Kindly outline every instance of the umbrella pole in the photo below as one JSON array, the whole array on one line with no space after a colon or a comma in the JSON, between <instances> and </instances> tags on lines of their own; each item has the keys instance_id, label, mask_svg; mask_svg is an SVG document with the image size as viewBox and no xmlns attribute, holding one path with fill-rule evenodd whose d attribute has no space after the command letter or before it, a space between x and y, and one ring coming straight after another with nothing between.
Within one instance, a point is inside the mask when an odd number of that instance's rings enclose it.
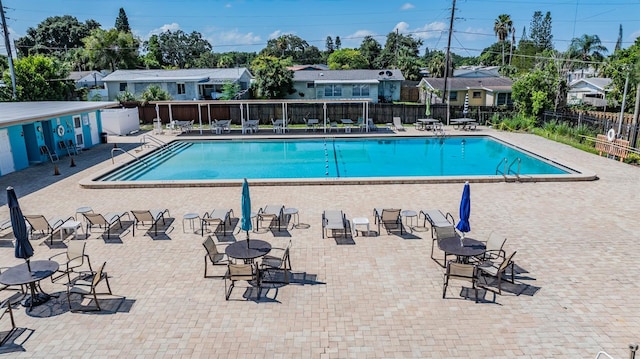
<instances>
[{"instance_id":1,"label":"umbrella pole","mask_svg":"<svg viewBox=\"0 0 640 359\"><path fill-rule=\"evenodd\" d=\"M28 268L29 273L31 273L30 262L30 260L28 259L26 259L26 263Z\"/></svg>"},{"instance_id":2,"label":"umbrella pole","mask_svg":"<svg viewBox=\"0 0 640 359\"><path fill-rule=\"evenodd\" d=\"M246 234L247 248L250 248L249 241L249 232L247 229Z\"/></svg>"}]
</instances>

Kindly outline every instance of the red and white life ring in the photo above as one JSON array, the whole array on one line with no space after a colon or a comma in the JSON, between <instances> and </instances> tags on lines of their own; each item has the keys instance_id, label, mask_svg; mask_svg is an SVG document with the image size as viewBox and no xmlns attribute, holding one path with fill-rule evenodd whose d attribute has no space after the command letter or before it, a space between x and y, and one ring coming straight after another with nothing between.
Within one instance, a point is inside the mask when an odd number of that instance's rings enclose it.
<instances>
[{"instance_id":1,"label":"red and white life ring","mask_svg":"<svg viewBox=\"0 0 640 359\"><path fill-rule=\"evenodd\" d=\"M607 137L608 141L612 141L616 138L616 134L614 129L610 129L607 133Z\"/></svg>"}]
</instances>

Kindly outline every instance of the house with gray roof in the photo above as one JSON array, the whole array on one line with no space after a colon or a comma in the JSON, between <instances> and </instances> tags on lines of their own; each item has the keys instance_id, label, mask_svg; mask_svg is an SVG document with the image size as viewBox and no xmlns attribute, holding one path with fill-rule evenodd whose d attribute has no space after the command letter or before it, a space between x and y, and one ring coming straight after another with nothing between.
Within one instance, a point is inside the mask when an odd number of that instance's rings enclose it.
<instances>
[{"instance_id":1,"label":"house with gray roof","mask_svg":"<svg viewBox=\"0 0 640 359\"><path fill-rule=\"evenodd\" d=\"M223 85L228 82L240 85L242 95L239 99L248 98L248 91L252 76L247 68L221 68L219 69L189 69L167 70L118 70L103 78L108 90L108 100L114 100L118 94L127 91L139 97L150 85L156 85L168 92L173 100L214 99L218 99L221 95Z\"/></svg>"},{"instance_id":2,"label":"house with gray roof","mask_svg":"<svg viewBox=\"0 0 640 359\"><path fill-rule=\"evenodd\" d=\"M512 105L511 95L512 91L512 80L506 77L453 77L448 79L449 104L457 106L463 106L466 95L468 95L469 106L497 106ZM422 78L418 85L420 92L420 98L423 103L427 98L431 98L431 103L442 103L441 95L444 89L445 78Z\"/></svg>"},{"instance_id":3,"label":"house with gray roof","mask_svg":"<svg viewBox=\"0 0 640 359\"><path fill-rule=\"evenodd\" d=\"M372 103L399 101L401 84L404 79L401 71L397 69L369 70L364 69L352 70L306 70L294 71L294 85L295 93L288 95L286 99L328 99L332 100L345 99L370 99Z\"/></svg>"},{"instance_id":4,"label":"house with gray roof","mask_svg":"<svg viewBox=\"0 0 640 359\"><path fill-rule=\"evenodd\" d=\"M613 81L609 78L605 78L589 77L587 78L580 78L571 82L568 87L567 96L567 105L573 105L586 104L598 107L603 107L607 105L606 93L610 91L609 86Z\"/></svg>"},{"instance_id":5,"label":"house with gray roof","mask_svg":"<svg viewBox=\"0 0 640 359\"><path fill-rule=\"evenodd\" d=\"M67 79L75 82L76 88L92 88L103 87L104 83L102 80L106 75L103 73L93 70L95 71L71 71Z\"/></svg>"}]
</instances>

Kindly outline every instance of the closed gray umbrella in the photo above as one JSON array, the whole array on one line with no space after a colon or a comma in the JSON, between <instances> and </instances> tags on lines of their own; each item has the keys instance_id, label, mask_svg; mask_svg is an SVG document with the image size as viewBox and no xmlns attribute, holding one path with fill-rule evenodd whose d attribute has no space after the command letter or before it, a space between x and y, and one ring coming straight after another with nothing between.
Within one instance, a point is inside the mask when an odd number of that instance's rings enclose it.
<instances>
[{"instance_id":1,"label":"closed gray umbrella","mask_svg":"<svg viewBox=\"0 0 640 359\"><path fill-rule=\"evenodd\" d=\"M25 259L28 267L28 270L31 271L29 259L34 253L33 248L30 243L28 237L28 232L25 221L14 190L13 187L7 187L7 200L9 209L13 232L16 240L15 245L15 257Z\"/></svg>"}]
</instances>

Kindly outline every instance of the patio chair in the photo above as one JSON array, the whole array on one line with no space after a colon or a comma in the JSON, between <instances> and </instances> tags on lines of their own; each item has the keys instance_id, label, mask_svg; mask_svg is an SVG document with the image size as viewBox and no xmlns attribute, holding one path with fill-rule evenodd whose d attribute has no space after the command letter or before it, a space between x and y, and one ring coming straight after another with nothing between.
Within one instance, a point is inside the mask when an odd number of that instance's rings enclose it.
<instances>
[{"instance_id":1,"label":"patio chair","mask_svg":"<svg viewBox=\"0 0 640 359\"><path fill-rule=\"evenodd\" d=\"M234 211L231 209L224 209L216 208L210 212L206 212L201 218L201 223L202 235L204 237L205 227L211 225L215 225L217 229L219 225L223 225L223 235L226 236L226 230L227 224L231 225L231 215Z\"/></svg>"},{"instance_id":2,"label":"patio chair","mask_svg":"<svg viewBox=\"0 0 640 359\"><path fill-rule=\"evenodd\" d=\"M208 262L210 262L212 266L221 265L226 266L231 263L232 263L228 256L224 253L219 252L217 248L216 244L211 236L208 236L203 243L203 245L207 253L206 253L204 257L205 265L204 274L204 278L208 278L207 272L208 266ZM212 277L223 278L224 275L220 276L210 276Z\"/></svg>"},{"instance_id":3,"label":"patio chair","mask_svg":"<svg viewBox=\"0 0 640 359\"><path fill-rule=\"evenodd\" d=\"M362 132L366 130L366 125L364 119L360 117L360 118L357 119L356 125L358 128L360 132Z\"/></svg>"},{"instance_id":4,"label":"patio chair","mask_svg":"<svg viewBox=\"0 0 640 359\"><path fill-rule=\"evenodd\" d=\"M100 294L107 294L111 295L112 293L108 279L108 275L104 270L106 263L105 261L96 272L90 271L91 280L89 281L83 278L79 278L74 281L67 284L67 298L70 311L74 312L77 311L101 311L101 310L97 295ZM95 303L95 308L85 308L72 310L70 297L72 293L80 294L83 299L86 296L92 296ZM96 289L100 282L105 281L108 292L98 293Z\"/></svg>"},{"instance_id":5,"label":"patio chair","mask_svg":"<svg viewBox=\"0 0 640 359\"><path fill-rule=\"evenodd\" d=\"M393 117L393 126L396 130L401 131L405 131L405 129L402 124L401 119L400 117Z\"/></svg>"},{"instance_id":6,"label":"patio chair","mask_svg":"<svg viewBox=\"0 0 640 359\"><path fill-rule=\"evenodd\" d=\"M444 250L444 259L442 264L434 256L434 246L437 241L438 245L438 248L441 249L440 242L445 239L454 237L459 238L458 234L453 226L447 226L445 227L435 227L434 231L435 235L432 241L431 258L437 263L444 268L446 265L447 260L447 256L454 255L448 253Z\"/></svg>"},{"instance_id":7,"label":"patio chair","mask_svg":"<svg viewBox=\"0 0 640 359\"><path fill-rule=\"evenodd\" d=\"M514 273L514 265L513 258L517 252L515 251L506 257L500 262L486 261L478 265L477 267L481 274L486 274L497 278L498 294L502 294L501 291L501 286L502 280L508 268L511 268L510 278L511 277L510 283L514 283L515 278Z\"/></svg>"},{"instance_id":8,"label":"patio chair","mask_svg":"<svg viewBox=\"0 0 640 359\"><path fill-rule=\"evenodd\" d=\"M275 220L278 224L278 231L282 230L281 229L281 224L284 219L284 211L285 205L268 205L263 208L260 208L257 214L257 219L260 225L261 225L263 221L268 220L270 224Z\"/></svg>"},{"instance_id":9,"label":"patio chair","mask_svg":"<svg viewBox=\"0 0 640 359\"><path fill-rule=\"evenodd\" d=\"M484 254L477 259L481 261L487 260L491 260L493 261L505 258L506 254L503 247L507 239L503 237L493 230L489 235L488 240L484 241L486 248Z\"/></svg>"},{"instance_id":10,"label":"patio chair","mask_svg":"<svg viewBox=\"0 0 640 359\"><path fill-rule=\"evenodd\" d=\"M368 131L377 131L378 129L378 128L375 124L372 118L368 118L367 121L367 127Z\"/></svg>"},{"instance_id":11,"label":"patio chair","mask_svg":"<svg viewBox=\"0 0 640 359\"><path fill-rule=\"evenodd\" d=\"M419 216L421 215L424 216L423 226L427 226L426 225L427 220L430 223L432 239L435 239L435 228L440 227L455 227L455 220L453 216L448 211L446 215L439 210L435 209L429 209L427 210L421 210Z\"/></svg>"},{"instance_id":12,"label":"patio chair","mask_svg":"<svg viewBox=\"0 0 640 359\"><path fill-rule=\"evenodd\" d=\"M15 320L13 314L12 307L11 298L8 298L0 303L0 321L6 315L8 314L10 319L11 327L7 332L0 340L0 345L1 347L14 332L16 328Z\"/></svg>"},{"instance_id":13,"label":"patio chair","mask_svg":"<svg viewBox=\"0 0 640 359\"><path fill-rule=\"evenodd\" d=\"M262 283L268 282L272 283L274 282L278 283L278 281L268 280L270 281L264 280L264 275L274 270L278 271L282 271L284 276L284 283L289 283L289 273L291 270L290 253L290 249L292 245L292 241L290 239L285 249L279 248L272 248L270 254L263 256L260 266L263 277L261 280ZM276 254L279 251L281 251L281 256L273 256L274 250Z\"/></svg>"},{"instance_id":14,"label":"patio chair","mask_svg":"<svg viewBox=\"0 0 640 359\"><path fill-rule=\"evenodd\" d=\"M338 131L338 123L335 121L329 121L329 128L328 130L330 133L332 129L335 129L337 133Z\"/></svg>"},{"instance_id":15,"label":"patio chair","mask_svg":"<svg viewBox=\"0 0 640 359\"><path fill-rule=\"evenodd\" d=\"M67 147L74 150L77 154L81 153L82 151L82 147L78 145L71 139L70 138L67 142Z\"/></svg>"},{"instance_id":16,"label":"patio chair","mask_svg":"<svg viewBox=\"0 0 640 359\"><path fill-rule=\"evenodd\" d=\"M472 264L468 264L458 263L453 261L449 261L446 266L446 271L444 275L443 282L443 292L442 296L444 300L446 297L446 292L450 279L465 281L472 283L472 288L475 292L475 302L478 303L478 278L476 266Z\"/></svg>"},{"instance_id":17,"label":"patio chair","mask_svg":"<svg viewBox=\"0 0 640 359\"><path fill-rule=\"evenodd\" d=\"M58 162L59 160L59 158L56 152L53 152L49 150L48 146L44 145L43 145L41 146L40 147L40 151L41 155L45 155L49 158L52 163Z\"/></svg>"},{"instance_id":18,"label":"patio chair","mask_svg":"<svg viewBox=\"0 0 640 359\"><path fill-rule=\"evenodd\" d=\"M110 212L103 215L99 213L94 213L88 212L83 214L86 222L86 229L85 233L91 233L91 229L95 227L103 228L107 234L107 238L110 238L110 232L112 227L117 224L123 229L121 218L125 215L130 218L127 212Z\"/></svg>"},{"instance_id":19,"label":"patio chair","mask_svg":"<svg viewBox=\"0 0 640 359\"><path fill-rule=\"evenodd\" d=\"M64 256L64 261L56 272L61 274L51 276L52 283L66 275L70 283L71 281L70 274L85 264L85 259L90 271L93 272L90 262L89 257L85 252L86 246L86 242L74 241L70 241L67 245L67 252L59 253L49 258L49 260L59 261L56 258Z\"/></svg>"},{"instance_id":20,"label":"patio chair","mask_svg":"<svg viewBox=\"0 0 640 359\"><path fill-rule=\"evenodd\" d=\"M67 152L69 156L76 155L78 154L75 147L72 148L67 145L63 140L62 140L58 142L58 147L63 150Z\"/></svg>"},{"instance_id":21,"label":"patio chair","mask_svg":"<svg viewBox=\"0 0 640 359\"><path fill-rule=\"evenodd\" d=\"M260 299L261 293L260 271L256 263L252 264L235 264L229 263L227 273L225 276L225 299L229 300L232 291L237 281L241 281L254 282L258 288L258 294L257 298Z\"/></svg>"},{"instance_id":22,"label":"patio chair","mask_svg":"<svg viewBox=\"0 0 640 359\"><path fill-rule=\"evenodd\" d=\"M340 210L324 210L322 216L322 225L323 229L322 234L322 238L324 238L326 233L327 238L329 236L328 231L331 231L332 236L335 231L342 231L342 236L347 236L347 223L346 215Z\"/></svg>"},{"instance_id":23,"label":"patio chair","mask_svg":"<svg viewBox=\"0 0 640 359\"><path fill-rule=\"evenodd\" d=\"M45 241L47 236L51 237L50 238L50 243L53 244L53 236L54 232L60 228L65 222L70 220L74 220L74 217L71 216L66 218L62 217L56 217L48 220L42 215L23 215L30 228L31 237L34 231L40 231L45 237Z\"/></svg>"},{"instance_id":24,"label":"patio chair","mask_svg":"<svg viewBox=\"0 0 640 359\"><path fill-rule=\"evenodd\" d=\"M303 118L303 120L305 124L305 132L309 130L310 128L312 131L316 131L315 130L316 123L311 123L307 118Z\"/></svg>"},{"instance_id":25,"label":"patio chair","mask_svg":"<svg viewBox=\"0 0 640 359\"><path fill-rule=\"evenodd\" d=\"M165 222L165 213L168 219L170 214L168 209L151 209L149 210L131 210L131 213L134 217L133 236L135 236L135 229L139 226L149 225L150 226L149 230L154 229L154 235L157 236L157 231L158 223L161 219L164 226Z\"/></svg>"},{"instance_id":26,"label":"patio chair","mask_svg":"<svg viewBox=\"0 0 640 359\"><path fill-rule=\"evenodd\" d=\"M380 228L382 224L387 231L387 234L391 234L392 229L400 229L400 233L403 234L403 229L401 217L400 213L402 209L382 208L374 208L374 223L378 223L378 233L380 233Z\"/></svg>"}]
</instances>

